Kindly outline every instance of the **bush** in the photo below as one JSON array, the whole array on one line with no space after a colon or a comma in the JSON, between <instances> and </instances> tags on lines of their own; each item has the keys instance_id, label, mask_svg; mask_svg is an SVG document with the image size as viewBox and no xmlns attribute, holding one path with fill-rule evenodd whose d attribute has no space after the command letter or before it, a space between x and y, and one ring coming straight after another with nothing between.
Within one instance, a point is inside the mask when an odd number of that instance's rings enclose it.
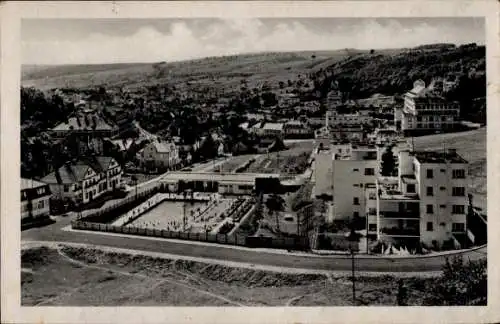
<instances>
[{"instance_id":1,"label":"bush","mask_svg":"<svg viewBox=\"0 0 500 324\"><path fill-rule=\"evenodd\" d=\"M454 305L458 306L469 305L487 305L487 263L486 259L482 259L475 261L464 262L462 257L455 257L451 260L447 259L446 263L443 267L443 272L440 278L428 287L429 294L424 301L425 305L442 306Z\"/></svg>"}]
</instances>

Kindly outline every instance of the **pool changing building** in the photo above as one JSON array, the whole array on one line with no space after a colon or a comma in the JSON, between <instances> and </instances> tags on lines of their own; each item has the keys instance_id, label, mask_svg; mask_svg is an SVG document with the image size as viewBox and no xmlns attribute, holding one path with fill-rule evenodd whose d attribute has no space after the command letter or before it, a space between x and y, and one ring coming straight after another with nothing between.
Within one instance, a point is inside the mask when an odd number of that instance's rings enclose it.
<instances>
[{"instance_id":1,"label":"pool changing building","mask_svg":"<svg viewBox=\"0 0 500 324\"><path fill-rule=\"evenodd\" d=\"M280 174L242 173L218 173L170 172L161 179L162 183L166 184L170 192L179 192L187 189L199 192L217 192L221 194L238 195L249 195L254 193L257 183L264 181L269 181L276 184L280 184Z\"/></svg>"},{"instance_id":2,"label":"pool changing building","mask_svg":"<svg viewBox=\"0 0 500 324\"><path fill-rule=\"evenodd\" d=\"M376 177L376 183L367 187L365 192L368 232L381 241L392 242L422 242L429 246L442 247L444 242L452 240L456 249L466 241L466 217L468 201L467 194L467 178L468 162L459 155L452 149L445 152L428 151L412 152L405 150L400 151L398 155L398 175L394 177Z\"/></svg>"}]
</instances>

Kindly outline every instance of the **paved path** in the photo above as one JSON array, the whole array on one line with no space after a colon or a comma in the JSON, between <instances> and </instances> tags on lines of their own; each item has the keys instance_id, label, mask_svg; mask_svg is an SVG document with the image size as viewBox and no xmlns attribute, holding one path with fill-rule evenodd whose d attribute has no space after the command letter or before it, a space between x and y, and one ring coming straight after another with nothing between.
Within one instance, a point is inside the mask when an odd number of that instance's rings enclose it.
<instances>
[{"instance_id":1,"label":"paved path","mask_svg":"<svg viewBox=\"0 0 500 324\"><path fill-rule=\"evenodd\" d=\"M151 239L134 236L121 236L95 232L65 231L61 228L69 226L70 218L60 218L57 223L41 228L35 228L21 232L22 240L47 241L91 244L112 247L163 253L237 262L257 264L280 267L337 271L347 271L351 269L351 257L342 255L332 256L305 255L278 253L241 247L235 248L229 246L214 244L194 244L188 241L175 240ZM358 271L377 272L403 272L436 271L440 270L445 261L446 256L433 256L417 258L398 258L384 257L378 258L357 256L356 267ZM476 251L463 252L464 258L477 259L486 256L486 248L482 248Z\"/></svg>"}]
</instances>

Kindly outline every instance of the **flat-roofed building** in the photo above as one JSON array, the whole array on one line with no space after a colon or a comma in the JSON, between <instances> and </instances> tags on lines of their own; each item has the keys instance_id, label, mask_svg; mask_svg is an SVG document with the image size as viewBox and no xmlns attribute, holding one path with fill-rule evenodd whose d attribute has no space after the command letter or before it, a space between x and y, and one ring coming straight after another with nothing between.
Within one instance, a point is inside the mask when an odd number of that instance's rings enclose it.
<instances>
[{"instance_id":1,"label":"flat-roofed building","mask_svg":"<svg viewBox=\"0 0 500 324\"><path fill-rule=\"evenodd\" d=\"M414 88L404 95L404 105L401 111L395 112L395 117L401 118L400 123L398 119L395 120L396 125L400 125L402 131L406 134L419 133L436 132L450 130L456 128L460 123L459 119L460 109L458 102L446 100L441 94L437 92L431 87L426 87L422 80L419 80L414 83Z\"/></svg>"},{"instance_id":2,"label":"flat-roofed building","mask_svg":"<svg viewBox=\"0 0 500 324\"><path fill-rule=\"evenodd\" d=\"M468 162L453 150L445 152L427 151L410 152L409 150L400 150L398 158L398 177L378 177L376 190L377 204L377 235L380 240L391 241L404 239L422 242L429 246L440 248L445 241L453 240L457 246L466 236L466 215L468 202L467 185L467 176Z\"/></svg>"}]
</instances>

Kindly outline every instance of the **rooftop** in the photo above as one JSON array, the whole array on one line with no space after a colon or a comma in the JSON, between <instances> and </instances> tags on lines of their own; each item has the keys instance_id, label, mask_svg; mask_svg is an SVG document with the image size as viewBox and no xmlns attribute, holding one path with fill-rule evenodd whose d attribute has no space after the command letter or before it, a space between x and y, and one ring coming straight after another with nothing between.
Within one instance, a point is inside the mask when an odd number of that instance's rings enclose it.
<instances>
[{"instance_id":1,"label":"rooftop","mask_svg":"<svg viewBox=\"0 0 500 324\"><path fill-rule=\"evenodd\" d=\"M46 184L39 181L38 181L31 179L22 178L21 181L21 190L29 189L33 188L37 188L43 186L47 185Z\"/></svg>"},{"instance_id":2,"label":"rooftop","mask_svg":"<svg viewBox=\"0 0 500 324\"><path fill-rule=\"evenodd\" d=\"M52 129L55 131L68 131L72 130L76 131L81 130L109 130L110 132L114 128L108 124L97 114L84 114L68 118L67 122L61 123Z\"/></svg>"},{"instance_id":3,"label":"rooftop","mask_svg":"<svg viewBox=\"0 0 500 324\"><path fill-rule=\"evenodd\" d=\"M256 178L279 178L281 175L271 173L267 174L263 173L224 173L202 172L170 172L162 178L162 181L181 181L179 180L188 181L208 181L241 182L254 182Z\"/></svg>"},{"instance_id":4,"label":"rooftop","mask_svg":"<svg viewBox=\"0 0 500 324\"><path fill-rule=\"evenodd\" d=\"M265 123L263 127L261 128L264 130L279 130L279 131L283 130L284 124L282 123Z\"/></svg>"},{"instance_id":5,"label":"rooftop","mask_svg":"<svg viewBox=\"0 0 500 324\"><path fill-rule=\"evenodd\" d=\"M454 150L451 149L446 152L432 151L415 151L411 154L421 163L459 163L464 164L469 162L463 158Z\"/></svg>"}]
</instances>

